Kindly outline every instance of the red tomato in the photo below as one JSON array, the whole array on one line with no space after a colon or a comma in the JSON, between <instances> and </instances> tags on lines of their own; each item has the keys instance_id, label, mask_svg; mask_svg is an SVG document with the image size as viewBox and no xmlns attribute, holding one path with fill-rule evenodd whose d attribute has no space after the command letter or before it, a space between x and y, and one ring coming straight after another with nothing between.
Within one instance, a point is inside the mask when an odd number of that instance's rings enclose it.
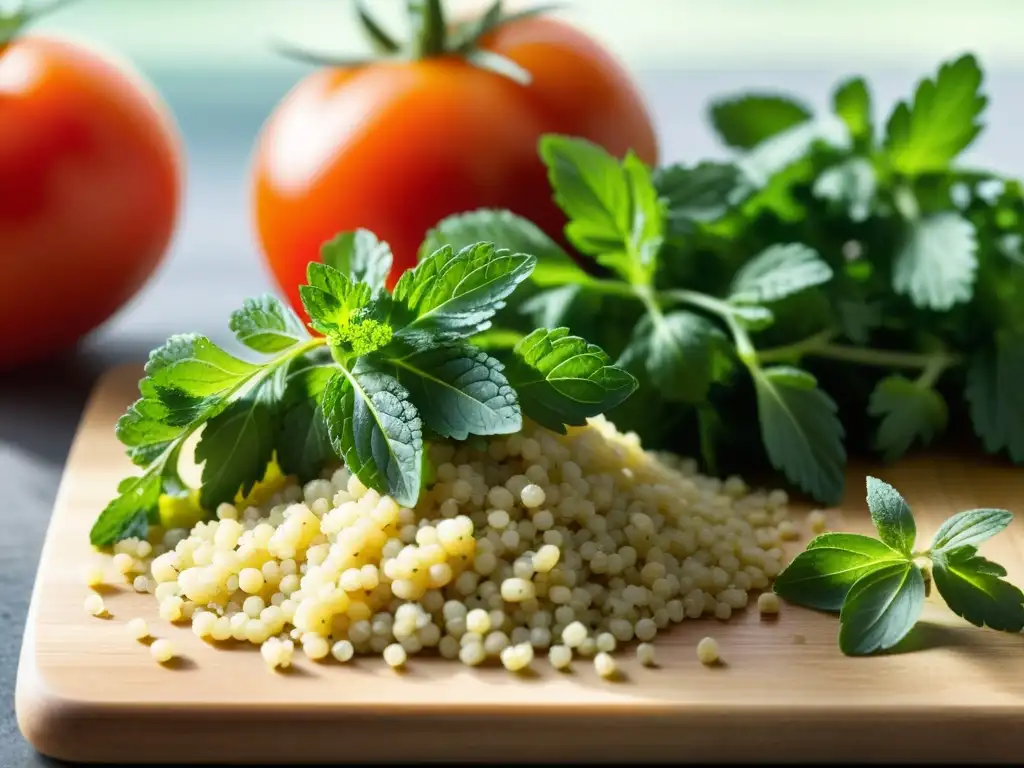
<instances>
[{"instance_id":1,"label":"red tomato","mask_svg":"<svg viewBox=\"0 0 1024 768\"><path fill-rule=\"evenodd\" d=\"M619 157L631 148L648 164L657 163L657 144L649 113L628 74L600 45L576 28L551 18L532 17L508 22L490 34L482 45L516 62L530 73L532 82L525 86L451 56L412 61L379 62L357 69L321 69L300 82L272 114L261 133L254 156L253 199L256 230L265 257L280 288L303 316L297 287L305 282L307 262L317 259L320 245L340 232L365 227L390 244L396 258L389 285L416 262L418 248L428 230L448 215L484 207L506 208L530 219L559 239L565 219L556 206L536 147L541 134L552 132L591 139Z\"/></svg>"},{"instance_id":2,"label":"red tomato","mask_svg":"<svg viewBox=\"0 0 1024 768\"><path fill-rule=\"evenodd\" d=\"M179 151L171 119L150 87L134 73L91 50L60 40L28 36L18 38L0 53L0 369L44 358L73 345L83 336L101 324L137 292L158 265L173 233L179 197Z\"/></svg>"}]
</instances>

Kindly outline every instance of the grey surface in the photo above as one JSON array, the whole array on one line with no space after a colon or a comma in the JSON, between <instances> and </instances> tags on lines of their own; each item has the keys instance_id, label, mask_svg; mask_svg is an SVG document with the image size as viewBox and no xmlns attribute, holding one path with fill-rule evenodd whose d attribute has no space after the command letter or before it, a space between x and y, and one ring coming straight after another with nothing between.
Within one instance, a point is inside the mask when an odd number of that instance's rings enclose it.
<instances>
[{"instance_id":1,"label":"grey surface","mask_svg":"<svg viewBox=\"0 0 1024 768\"><path fill-rule=\"evenodd\" d=\"M246 170L252 139L265 115L291 82L287 77L250 83L177 75L172 78L154 78L176 114L187 143L188 163L187 200L175 244L161 270L135 301L85 343L79 352L55 363L0 377L0 485L4 490L0 520L0 768L57 764L37 755L19 735L13 712L13 690L24 622L40 548L67 451L91 385L102 370L120 362L144 360L147 352L174 332L197 331L223 339L227 314L245 297L271 288L269 279L257 257L250 232L246 194ZM830 86L844 71L804 72L652 72L639 75L659 123L666 159L692 159L721 153L707 129L702 108L709 96L754 86L773 86L806 96L810 103L823 108ZM1024 146L1016 139L1024 112L1024 73L993 73L988 80L992 102L988 122L992 126L972 154L974 164L995 167L1011 174L1024 175ZM879 72L861 68L875 85L878 101L886 106L909 90L918 72Z\"/></svg>"}]
</instances>

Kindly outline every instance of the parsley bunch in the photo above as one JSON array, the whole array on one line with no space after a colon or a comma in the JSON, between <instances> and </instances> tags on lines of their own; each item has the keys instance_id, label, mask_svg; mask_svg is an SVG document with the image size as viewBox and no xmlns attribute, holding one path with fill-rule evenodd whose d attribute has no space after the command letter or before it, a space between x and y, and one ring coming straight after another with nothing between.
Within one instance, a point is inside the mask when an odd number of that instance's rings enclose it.
<instances>
[{"instance_id":1,"label":"parsley bunch","mask_svg":"<svg viewBox=\"0 0 1024 768\"><path fill-rule=\"evenodd\" d=\"M835 87L830 114L815 115L795 98L755 94L717 101L709 112L720 138L737 152L733 160L649 169L632 154L619 161L586 140L547 135L539 145L556 201L568 217L565 238L575 255L511 212L478 209L440 222L427 242L458 245L486 237L520 245L539 257L530 285L495 321L509 333L539 325L564 326L599 343L638 379L641 394L608 414L621 430L637 430L648 447L700 455L712 473L772 467L822 503L836 503L842 496L848 452L872 452L894 461L916 444L929 444L952 425L970 424L986 450L1024 463L1024 197L1020 183L956 164L957 158L980 134L983 109L982 73L974 57L965 54L920 82L911 98L895 105L883 127L876 126L870 89L862 78L850 78Z\"/></svg>"},{"instance_id":2,"label":"parsley bunch","mask_svg":"<svg viewBox=\"0 0 1024 768\"><path fill-rule=\"evenodd\" d=\"M917 621L926 598L925 564L943 600L954 613L976 626L1017 633L1024 629L1024 593L1004 580L1006 569L978 555L976 546L1005 529L1013 519L1009 511L993 509L969 510L953 515L937 530L927 551L915 551L916 525L909 505L893 487L873 477L867 477L867 503L880 539L849 533L825 533L815 538L776 578L773 591L788 601L817 610L840 612L839 648L847 655L866 655L892 648L907 636Z\"/></svg>"},{"instance_id":3,"label":"parsley bunch","mask_svg":"<svg viewBox=\"0 0 1024 768\"><path fill-rule=\"evenodd\" d=\"M462 248L438 247L400 277L391 294L384 287L392 265L391 250L371 233L363 230L339 235L321 249L322 262L311 262L300 296L318 336L312 338L296 315L270 294L247 301L229 319L237 341L262 357L254 363L234 356L200 335L178 335L150 354L140 386L141 396L118 421L115 433L143 474L125 479L91 530L91 543L100 547L143 532L156 512L161 495L187 493L177 468L185 440L199 432L194 458L203 465L198 500L207 511L250 491L275 458L283 472L306 482L340 459L361 482L407 506L415 505L425 481L425 443L433 439L507 434L521 430L523 416L560 433L622 403L637 386L631 374L613 366L604 351L562 328L537 330L489 355L469 340L488 331L493 316L538 264L534 255L497 248L481 240Z\"/></svg>"}]
</instances>

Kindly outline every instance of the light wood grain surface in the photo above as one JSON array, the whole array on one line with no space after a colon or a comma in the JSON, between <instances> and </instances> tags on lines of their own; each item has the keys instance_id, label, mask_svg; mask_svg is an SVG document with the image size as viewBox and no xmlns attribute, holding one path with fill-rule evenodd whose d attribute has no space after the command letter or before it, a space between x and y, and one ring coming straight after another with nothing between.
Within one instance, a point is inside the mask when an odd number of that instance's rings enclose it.
<instances>
[{"instance_id":1,"label":"light wood grain surface","mask_svg":"<svg viewBox=\"0 0 1024 768\"><path fill-rule=\"evenodd\" d=\"M378 657L343 665L299 660L287 675L267 672L255 648L214 647L158 618L153 596L135 594L127 585L110 588L104 595L112 617L98 620L84 613L83 567L102 558L88 546L88 529L130 467L112 433L114 421L136 394L138 367L114 369L101 381L86 411L70 455L42 555L22 652L16 696L19 723L28 740L43 753L64 759L111 762L326 762L392 760L472 761L559 760L613 761L803 760L1020 760L1024 755L1024 637L974 629L951 614L933 593L907 652L865 659L844 658L836 647L837 619L784 605L778 620L763 620L750 608L724 624L713 619L687 620L656 640L660 668L641 668L629 647L620 653L624 678L610 683L597 678L591 664L577 660L572 674L556 673L541 659L532 675L515 677L500 669L469 669L450 661L414 659L406 673L391 672ZM929 536L950 513L970 507L998 506L1024 512L1024 473L995 462L967 463L953 459L912 458L894 467L858 467L851 471L846 502L829 516L832 528L869 531L863 488L865 470L897 485L914 508L921 536ZM1005 565L1014 583L1024 582L1024 520L984 546L985 555ZM145 645L130 640L123 624L137 615L147 619L155 636L171 638L183 657L169 669L154 663ZM711 669L698 663L694 646L705 635L719 640L725 664Z\"/></svg>"}]
</instances>

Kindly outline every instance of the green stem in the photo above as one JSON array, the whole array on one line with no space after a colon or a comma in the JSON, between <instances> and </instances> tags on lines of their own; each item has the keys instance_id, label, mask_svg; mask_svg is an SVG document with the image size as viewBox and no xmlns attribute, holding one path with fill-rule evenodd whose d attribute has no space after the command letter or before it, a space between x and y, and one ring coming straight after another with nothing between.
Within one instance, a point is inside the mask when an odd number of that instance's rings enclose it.
<instances>
[{"instance_id":1,"label":"green stem","mask_svg":"<svg viewBox=\"0 0 1024 768\"><path fill-rule=\"evenodd\" d=\"M0 54L2 54L26 26L33 21L45 16L49 15L79 0L52 0L48 3L40 3L29 9L26 0L16 11L5 13L0 13Z\"/></svg>"},{"instance_id":2,"label":"green stem","mask_svg":"<svg viewBox=\"0 0 1024 768\"><path fill-rule=\"evenodd\" d=\"M858 347L829 343L839 333L831 327L795 343L757 352L758 360L762 363L794 361L804 356L812 356L871 366L908 369L924 371L920 380L922 386L932 386L947 368L957 365L962 361L959 356L943 352L929 353L903 352L862 347Z\"/></svg>"},{"instance_id":3,"label":"green stem","mask_svg":"<svg viewBox=\"0 0 1024 768\"><path fill-rule=\"evenodd\" d=\"M407 11L413 32L412 54L415 59L423 59L442 55L446 52L447 40L447 24L444 11L443 0L406 0Z\"/></svg>"},{"instance_id":4,"label":"green stem","mask_svg":"<svg viewBox=\"0 0 1024 768\"><path fill-rule=\"evenodd\" d=\"M959 364L961 360L958 356L945 353L925 353L903 352L840 345L826 344L808 353L819 357L873 366L912 369L922 369L935 364L941 359L943 368Z\"/></svg>"},{"instance_id":5,"label":"green stem","mask_svg":"<svg viewBox=\"0 0 1024 768\"><path fill-rule=\"evenodd\" d=\"M814 353L834 338L837 332L833 329L826 329L807 338L791 344L768 349L758 352L758 361L763 364L785 362L794 362L803 356Z\"/></svg>"},{"instance_id":6,"label":"green stem","mask_svg":"<svg viewBox=\"0 0 1024 768\"><path fill-rule=\"evenodd\" d=\"M734 339L738 357L749 368L754 369L758 367L758 356L748 332L737 320L732 307L727 303L714 297L701 293L685 290L668 290L659 295L666 300L682 302L701 309L718 317L725 323Z\"/></svg>"}]
</instances>

